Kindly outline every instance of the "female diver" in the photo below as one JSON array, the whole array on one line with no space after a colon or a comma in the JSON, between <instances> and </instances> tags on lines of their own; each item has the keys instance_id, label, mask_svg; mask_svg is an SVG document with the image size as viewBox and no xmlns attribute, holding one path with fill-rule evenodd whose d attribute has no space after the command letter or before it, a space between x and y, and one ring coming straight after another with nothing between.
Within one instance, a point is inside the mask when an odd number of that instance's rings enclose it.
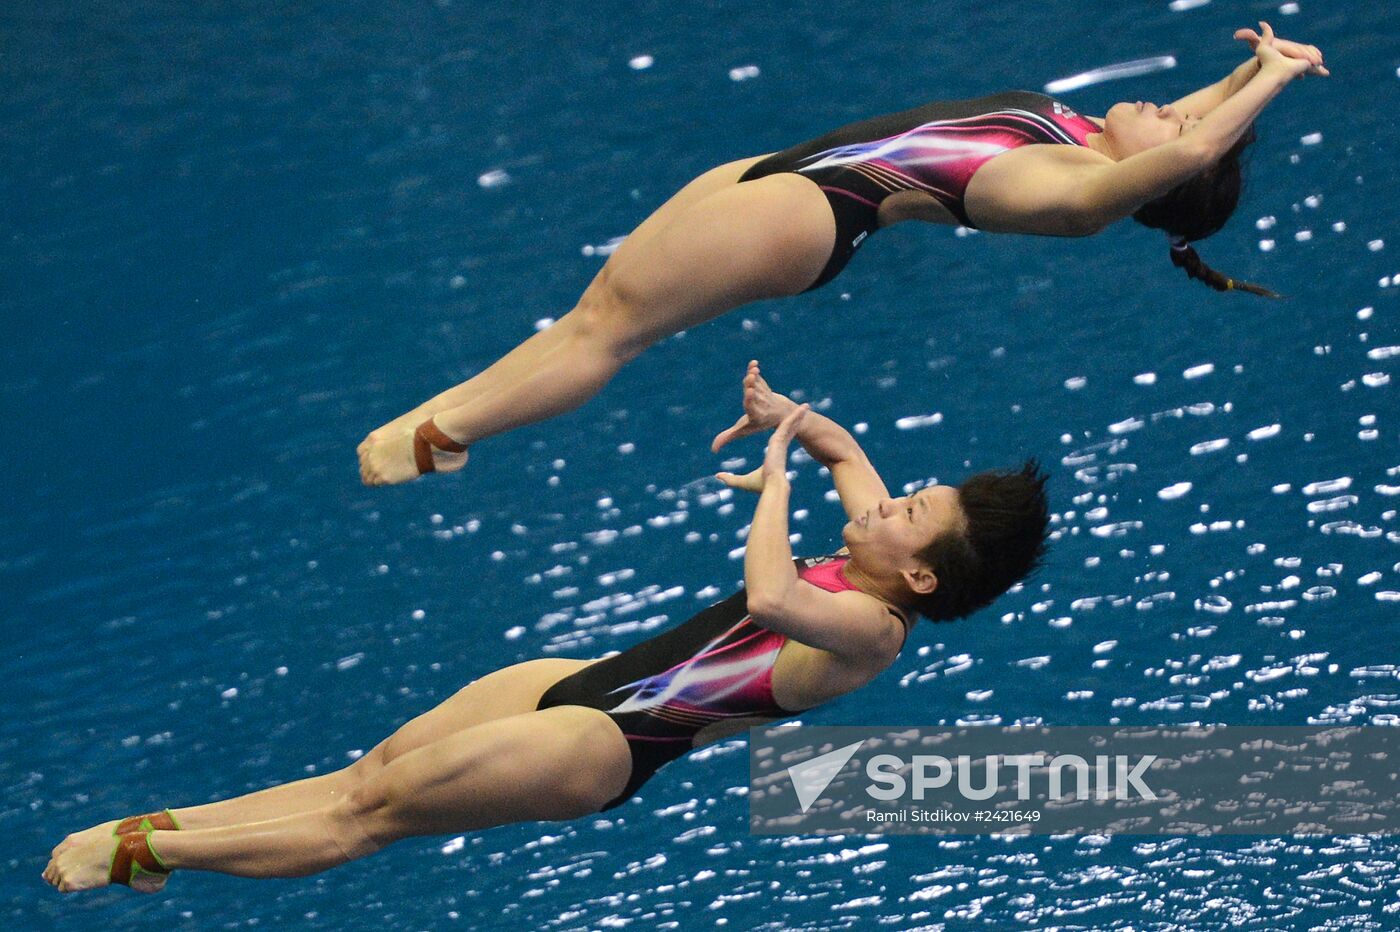
<instances>
[{"instance_id":1,"label":"female diver","mask_svg":"<svg viewBox=\"0 0 1400 932\"><path fill-rule=\"evenodd\" d=\"M1103 119L1082 116L1043 95L1019 91L971 100L940 102L854 124L782 152L735 161L710 170L684 187L627 237L586 289L575 308L474 377L370 433L358 447L361 479L371 485L403 483L429 471L454 471L466 465L468 447L481 439L572 410L596 394L625 363L659 340L752 301L796 294L828 283L874 230L907 220L974 226L988 231L1084 237L1128 216L1170 235L1172 262L1218 289L1270 293L1211 271L1188 244L1218 231L1236 206L1240 189L1239 152L1253 140L1252 122L1293 77L1328 73L1317 48L1275 38L1268 24L1261 23L1262 35L1243 29L1234 36L1252 45L1255 54L1226 78L1164 107L1142 102L1115 104Z\"/></svg>"},{"instance_id":2,"label":"female diver","mask_svg":"<svg viewBox=\"0 0 1400 932\"><path fill-rule=\"evenodd\" d=\"M977 474L956 487L934 486L894 499L852 436L832 421L771 391L753 362L744 381L744 416L713 444L774 427L761 468L746 475L718 474L730 486L759 492L744 559L745 589L676 626L615 656L597 660L535 659L490 673L404 726L346 769L232 799L108 822L70 836L57 846L43 877L64 893L121 883L149 893L162 887L171 869L204 870L249 877L301 877L361 858L405 837L476 830L512 822L571 819L620 806L663 764L743 728L810 709L867 684L897 659L917 612L935 620L952 620L987 605L1035 567L1043 551L1047 519L1044 478L1032 461L1016 471ZM832 556L794 560L789 544L787 454L793 436L828 469L847 515L843 550Z\"/></svg>"}]
</instances>

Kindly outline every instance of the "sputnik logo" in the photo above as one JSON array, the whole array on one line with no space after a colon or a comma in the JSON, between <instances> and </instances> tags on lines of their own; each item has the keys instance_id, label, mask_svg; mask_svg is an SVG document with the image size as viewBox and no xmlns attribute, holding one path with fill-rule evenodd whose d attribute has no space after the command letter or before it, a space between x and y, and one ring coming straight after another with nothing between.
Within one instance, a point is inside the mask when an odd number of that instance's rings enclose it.
<instances>
[{"instance_id":1,"label":"sputnik logo","mask_svg":"<svg viewBox=\"0 0 1400 932\"><path fill-rule=\"evenodd\" d=\"M837 774L864 742L863 740L837 749L787 769L796 792L802 812L806 813L814 802L819 798Z\"/></svg>"}]
</instances>

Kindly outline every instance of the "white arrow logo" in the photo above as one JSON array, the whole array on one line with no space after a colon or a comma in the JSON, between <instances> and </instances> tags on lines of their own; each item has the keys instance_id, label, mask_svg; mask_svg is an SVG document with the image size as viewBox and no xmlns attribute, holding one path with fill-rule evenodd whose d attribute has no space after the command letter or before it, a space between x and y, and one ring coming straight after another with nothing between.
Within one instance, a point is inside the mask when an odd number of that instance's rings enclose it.
<instances>
[{"instance_id":1,"label":"white arrow logo","mask_svg":"<svg viewBox=\"0 0 1400 932\"><path fill-rule=\"evenodd\" d=\"M827 753L803 763L789 767L788 772L803 812L807 812L810 807L821 795L837 774L865 741L862 740Z\"/></svg>"}]
</instances>

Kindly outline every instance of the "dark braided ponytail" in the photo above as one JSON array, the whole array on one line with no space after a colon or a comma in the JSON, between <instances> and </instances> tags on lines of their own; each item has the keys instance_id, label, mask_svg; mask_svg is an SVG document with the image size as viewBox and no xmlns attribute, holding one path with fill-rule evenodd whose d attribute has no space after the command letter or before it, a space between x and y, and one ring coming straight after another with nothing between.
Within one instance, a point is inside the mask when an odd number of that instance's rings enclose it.
<instances>
[{"instance_id":1,"label":"dark braided ponytail","mask_svg":"<svg viewBox=\"0 0 1400 932\"><path fill-rule=\"evenodd\" d=\"M1241 154L1257 138L1252 125L1215 165L1140 208L1132 215L1134 219L1146 226L1165 231L1171 243L1170 257L1174 265L1185 270L1188 276L1201 281L1219 291L1240 291L1271 298L1281 297L1264 286L1227 277L1206 264L1189 243L1212 235L1223 227L1237 206L1242 188Z\"/></svg>"},{"instance_id":2,"label":"dark braided ponytail","mask_svg":"<svg viewBox=\"0 0 1400 932\"><path fill-rule=\"evenodd\" d=\"M1253 283L1229 278L1207 265L1185 239L1171 235L1171 245L1170 254L1172 262L1176 267L1184 269L1188 277L1199 280L1218 291L1243 291L1264 297L1278 299L1280 295L1266 287Z\"/></svg>"}]
</instances>

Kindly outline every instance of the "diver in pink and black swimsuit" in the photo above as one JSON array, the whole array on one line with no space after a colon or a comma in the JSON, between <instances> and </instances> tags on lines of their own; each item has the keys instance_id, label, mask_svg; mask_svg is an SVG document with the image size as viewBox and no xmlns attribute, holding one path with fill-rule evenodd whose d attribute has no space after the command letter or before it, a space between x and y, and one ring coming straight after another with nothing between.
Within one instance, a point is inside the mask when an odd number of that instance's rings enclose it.
<instances>
[{"instance_id":1,"label":"diver in pink and black swimsuit","mask_svg":"<svg viewBox=\"0 0 1400 932\"><path fill-rule=\"evenodd\" d=\"M768 157L749 168L740 178L741 183L786 171L814 180L826 195L837 223L834 252L809 291L834 279L865 239L879 227L879 209L889 195L904 191L923 192L936 200L966 227L977 228L964 203L968 184L981 165L1013 148L1035 144L1087 146L1088 136L1103 132L1100 126L1045 95L1020 91L967 100L934 102L920 107L855 123Z\"/></svg>"},{"instance_id":2,"label":"diver in pink and black swimsuit","mask_svg":"<svg viewBox=\"0 0 1400 932\"><path fill-rule=\"evenodd\" d=\"M524 661L487 673L402 727L344 769L230 799L127 816L71 835L56 847L44 878L66 892L117 883L153 893L180 869L213 871L249 877L299 877L366 856L401 838L468 831L515 822L572 819L612 809L629 799L663 764L751 725L789 717L856 691L891 667L904 646L916 613L938 622L962 618L989 604L1039 564L1049 521L1042 474L1032 460L1016 470L976 474L957 486L934 485L894 498L853 437L834 422L770 390L753 361L744 377L744 415L714 439L714 449L753 432L773 430L760 467L747 475L717 474L724 484L758 494L744 553L744 589L614 656L597 659L553 657ZM788 448L795 439L829 471L847 518L841 532L845 547L833 556L795 560L789 542ZM157 791L153 773L142 786L127 781L123 793Z\"/></svg>"},{"instance_id":3,"label":"diver in pink and black swimsuit","mask_svg":"<svg viewBox=\"0 0 1400 932\"><path fill-rule=\"evenodd\" d=\"M1234 35L1251 46L1254 54L1225 78L1161 107L1142 101L1116 103L1102 118L1083 116L1043 95L1020 91L971 100L939 102L857 123L780 153L734 160L703 173L660 206L623 240L571 310L480 373L372 431L357 448L361 480L368 485L396 484L464 467L477 441L576 408L598 392L622 366L657 341L756 300L798 295L831 281L874 229L909 220L975 226L988 232L1087 237L1127 217L1167 233L1172 263L1217 290L1272 295L1268 289L1223 275L1205 264L1190 243L1219 231L1234 210L1241 190L1240 152L1253 140L1253 121L1285 85L1304 74L1328 74L1317 48L1279 39L1262 23L1262 34L1243 28ZM524 326L541 315L532 308L521 317Z\"/></svg>"},{"instance_id":4,"label":"diver in pink and black swimsuit","mask_svg":"<svg viewBox=\"0 0 1400 932\"><path fill-rule=\"evenodd\" d=\"M631 775L622 792L599 810L606 811L624 803L663 765L682 756L693 748L761 722L787 718L806 710L781 707L773 696L773 668L789 636L761 626L748 610L746 592L742 589L686 621L619 654L595 662L553 685L541 698L538 709L573 704L601 710L617 724L627 742L631 758ZM799 558L795 564L800 582L830 592L859 591L859 587L842 574L850 556ZM906 611L891 605L888 610L901 629L900 647L914 621Z\"/></svg>"}]
</instances>

